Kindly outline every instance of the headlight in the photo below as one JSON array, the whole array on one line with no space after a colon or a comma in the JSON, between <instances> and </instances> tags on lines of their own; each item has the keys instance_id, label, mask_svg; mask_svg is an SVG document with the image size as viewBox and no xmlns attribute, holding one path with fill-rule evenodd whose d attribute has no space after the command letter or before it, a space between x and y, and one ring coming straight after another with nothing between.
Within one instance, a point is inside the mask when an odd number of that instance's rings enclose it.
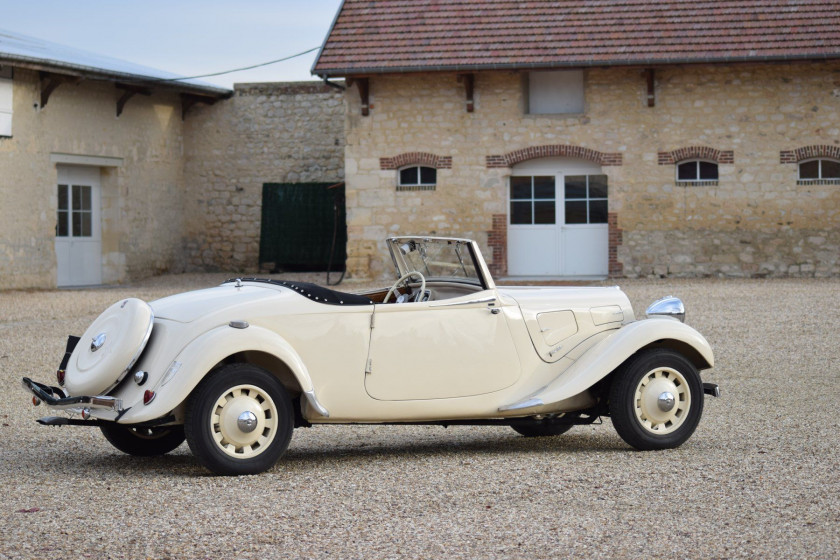
<instances>
[{"instance_id":1,"label":"headlight","mask_svg":"<svg viewBox=\"0 0 840 560\"><path fill-rule=\"evenodd\" d=\"M654 302L647 308L646 313L647 317L654 316L668 316L676 318L681 322L685 322L685 308L683 302L678 298L672 296L668 296Z\"/></svg>"}]
</instances>

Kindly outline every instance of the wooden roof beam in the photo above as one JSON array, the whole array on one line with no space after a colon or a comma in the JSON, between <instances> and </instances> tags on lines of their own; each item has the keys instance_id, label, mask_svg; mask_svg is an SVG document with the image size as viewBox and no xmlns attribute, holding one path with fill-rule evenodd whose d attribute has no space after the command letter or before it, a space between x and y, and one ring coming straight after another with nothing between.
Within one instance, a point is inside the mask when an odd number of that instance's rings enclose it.
<instances>
[{"instance_id":1,"label":"wooden roof beam","mask_svg":"<svg viewBox=\"0 0 840 560\"><path fill-rule=\"evenodd\" d=\"M117 100L116 115L118 118L123 111L125 105L130 98L137 94L146 96L150 96L152 92L149 88L124 84L120 83L116 83L115 86L118 89L123 90L123 95Z\"/></svg>"},{"instance_id":2,"label":"wooden roof beam","mask_svg":"<svg viewBox=\"0 0 840 560\"><path fill-rule=\"evenodd\" d=\"M474 73L467 73L465 74L459 74L456 79L464 84L466 100L466 111L470 113L474 111Z\"/></svg>"},{"instance_id":3,"label":"wooden roof beam","mask_svg":"<svg viewBox=\"0 0 840 560\"><path fill-rule=\"evenodd\" d=\"M75 76L71 76L43 71L39 72L41 92L40 93L40 108L42 109L46 106L51 95L59 86L65 83L76 85L81 82L82 78Z\"/></svg>"},{"instance_id":4,"label":"wooden roof beam","mask_svg":"<svg viewBox=\"0 0 840 560\"><path fill-rule=\"evenodd\" d=\"M185 117L190 108L199 103L210 105L214 104L218 99L213 97L190 94L184 93L180 94L182 110L182 121L185 120Z\"/></svg>"},{"instance_id":5,"label":"wooden roof beam","mask_svg":"<svg viewBox=\"0 0 840 560\"><path fill-rule=\"evenodd\" d=\"M356 85L359 92L361 103L361 116L369 116L369 114L371 107L369 100L369 77L349 77L346 81L347 87L351 87L354 83Z\"/></svg>"}]
</instances>

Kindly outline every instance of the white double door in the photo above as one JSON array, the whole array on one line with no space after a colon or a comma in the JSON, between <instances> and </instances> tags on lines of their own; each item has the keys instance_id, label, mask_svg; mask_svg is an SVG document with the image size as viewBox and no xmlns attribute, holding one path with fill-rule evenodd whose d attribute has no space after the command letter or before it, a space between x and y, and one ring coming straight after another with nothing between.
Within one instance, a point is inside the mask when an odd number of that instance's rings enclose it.
<instances>
[{"instance_id":1,"label":"white double door","mask_svg":"<svg viewBox=\"0 0 840 560\"><path fill-rule=\"evenodd\" d=\"M522 163L514 168L508 184L508 274L512 276L607 276L609 263L609 236L607 219L608 199L607 177L602 174L600 166L587 161L561 158L547 158Z\"/></svg>"},{"instance_id":2,"label":"white double door","mask_svg":"<svg viewBox=\"0 0 840 560\"><path fill-rule=\"evenodd\" d=\"M58 165L57 198L57 213L55 247L57 262L57 286L71 286L97 285L102 283L101 197L100 169L96 167L65 165Z\"/></svg>"}]
</instances>

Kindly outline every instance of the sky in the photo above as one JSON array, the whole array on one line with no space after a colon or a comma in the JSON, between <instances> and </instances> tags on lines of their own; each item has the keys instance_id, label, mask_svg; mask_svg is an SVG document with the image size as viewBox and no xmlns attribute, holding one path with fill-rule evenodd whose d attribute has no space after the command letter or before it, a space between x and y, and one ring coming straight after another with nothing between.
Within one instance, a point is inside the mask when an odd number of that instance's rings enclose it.
<instances>
[{"instance_id":1,"label":"sky","mask_svg":"<svg viewBox=\"0 0 840 560\"><path fill-rule=\"evenodd\" d=\"M189 77L249 66L281 58L321 46L342 0L200 0L0 0L0 29L38 38ZM201 79L207 83L230 88L236 83L316 80L309 72L318 51L291 60L251 70Z\"/></svg>"}]
</instances>

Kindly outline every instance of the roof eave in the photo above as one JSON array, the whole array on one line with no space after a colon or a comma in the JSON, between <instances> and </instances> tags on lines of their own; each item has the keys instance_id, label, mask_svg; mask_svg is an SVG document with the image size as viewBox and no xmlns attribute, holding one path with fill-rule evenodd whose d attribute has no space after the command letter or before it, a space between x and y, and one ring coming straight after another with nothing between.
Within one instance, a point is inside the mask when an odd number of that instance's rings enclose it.
<instances>
[{"instance_id":1,"label":"roof eave","mask_svg":"<svg viewBox=\"0 0 840 560\"><path fill-rule=\"evenodd\" d=\"M207 85L200 85L181 81L177 79L163 79L137 74L112 71L104 69L52 60L47 60L8 53L0 53L0 63L8 63L9 65L34 70L61 73L90 79L126 83L170 90L219 99L229 98L233 95L234 91L226 88Z\"/></svg>"},{"instance_id":2,"label":"roof eave","mask_svg":"<svg viewBox=\"0 0 840 560\"><path fill-rule=\"evenodd\" d=\"M379 74L434 72L466 72L504 70L529 70L536 69L629 66L661 66L691 64L724 64L731 63L819 61L840 59L840 52L835 53L813 53L797 55L710 57L654 58L632 59L556 61L545 63L509 63L437 65L417 65L378 67L352 67L319 69L313 66L312 73L324 79L339 77Z\"/></svg>"}]
</instances>

